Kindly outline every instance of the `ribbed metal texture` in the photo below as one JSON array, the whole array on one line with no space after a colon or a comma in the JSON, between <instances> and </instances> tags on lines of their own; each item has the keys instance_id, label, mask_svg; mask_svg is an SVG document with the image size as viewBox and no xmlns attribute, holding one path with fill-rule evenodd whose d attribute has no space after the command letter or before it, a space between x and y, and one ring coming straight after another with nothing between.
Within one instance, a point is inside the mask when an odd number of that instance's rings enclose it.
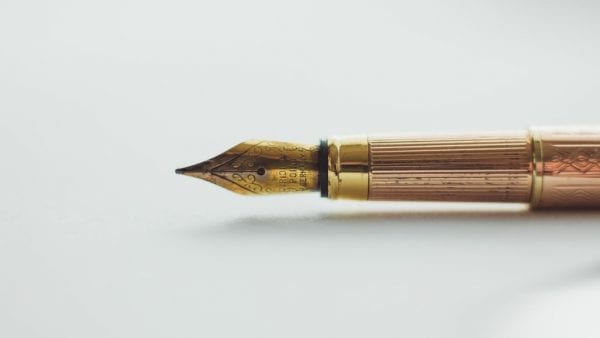
<instances>
[{"instance_id":1,"label":"ribbed metal texture","mask_svg":"<svg viewBox=\"0 0 600 338\"><path fill-rule=\"evenodd\" d=\"M527 202L530 200L532 179L532 151L529 137L525 134L509 134L492 136L460 136L404 138L391 137L369 138L370 163L369 200L407 200Z\"/></svg>"}]
</instances>

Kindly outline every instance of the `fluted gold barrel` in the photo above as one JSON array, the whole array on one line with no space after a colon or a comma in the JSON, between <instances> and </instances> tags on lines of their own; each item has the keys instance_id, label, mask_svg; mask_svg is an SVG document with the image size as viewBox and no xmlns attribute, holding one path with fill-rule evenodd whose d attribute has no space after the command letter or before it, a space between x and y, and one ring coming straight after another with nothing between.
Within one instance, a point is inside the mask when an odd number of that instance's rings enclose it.
<instances>
[{"instance_id":1,"label":"fluted gold barrel","mask_svg":"<svg viewBox=\"0 0 600 338\"><path fill-rule=\"evenodd\" d=\"M369 194L368 198L372 200L408 200L453 201L520 202L528 202L531 194L532 170L531 159L532 148L527 133L516 134L404 137L373 137L369 139L370 167Z\"/></svg>"},{"instance_id":2,"label":"fluted gold barrel","mask_svg":"<svg viewBox=\"0 0 600 338\"><path fill-rule=\"evenodd\" d=\"M572 128L552 129L544 128L527 132L434 136L387 136L335 138L329 142L328 186L330 198L390 201L441 201L530 203L533 208L600 208L600 128Z\"/></svg>"}]
</instances>

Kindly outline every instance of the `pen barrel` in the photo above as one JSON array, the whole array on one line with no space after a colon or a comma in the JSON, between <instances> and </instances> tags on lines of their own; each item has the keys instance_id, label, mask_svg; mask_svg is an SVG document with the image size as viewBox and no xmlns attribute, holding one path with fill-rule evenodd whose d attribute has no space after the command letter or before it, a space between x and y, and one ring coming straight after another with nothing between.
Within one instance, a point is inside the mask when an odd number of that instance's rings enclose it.
<instances>
[{"instance_id":1,"label":"pen barrel","mask_svg":"<svg viewBox=\"0 0 600 338\"><path fill-rule=\"evenodd\" d=\"M530 203L533 208L600 208L600 128L577 128L549 129L534 129L529 132L434 136L418 135L336 138L329 140L328 183L328 197L388 201L441 201Z\"/></svg>"},{"instance_id":2,"label":"pen barrel","mask_svg":"<svg viewBox=\"0 0 600 338\"><path fill-rule=\"evenodd\" d=\"M532 146L527 133L514 134L413 137L373 137L368 139L370 158L368 199L373 200L455 201L515 202L529 202L532 190Z\"/></svg>"}]
</instances>

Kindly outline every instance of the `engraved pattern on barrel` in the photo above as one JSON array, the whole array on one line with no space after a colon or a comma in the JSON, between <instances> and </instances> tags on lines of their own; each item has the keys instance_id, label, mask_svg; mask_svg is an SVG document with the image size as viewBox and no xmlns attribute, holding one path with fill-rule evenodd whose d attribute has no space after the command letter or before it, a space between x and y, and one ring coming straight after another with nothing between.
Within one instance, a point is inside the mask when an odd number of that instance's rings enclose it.
<instances>
[{"instance_id":1,"label":"engraved pattern on barrel","mask_svg":"<svg viewBox=\"0 0 600 338\"><path fill-rule=\"evenodd\" d=\"M539 128L532 131L535 146L536 168L535 174L536 178L536 187L532 204L538 208L600 208L600 127L594 128Z\"/></svg>"},{"instance_id":2,"label":"engraved pattern on barrel","mask_svg":"<svg viewBox=\"0 0 600 338\"><path fill-rule=\"evenodd\" d=\"M369 200L442 201L530 202L532 182L532 147L529 135L525 133L511 133L509 134L483 135L396 137L369 137L370 172L369 179Z\"/></svg>"}]
</instances>

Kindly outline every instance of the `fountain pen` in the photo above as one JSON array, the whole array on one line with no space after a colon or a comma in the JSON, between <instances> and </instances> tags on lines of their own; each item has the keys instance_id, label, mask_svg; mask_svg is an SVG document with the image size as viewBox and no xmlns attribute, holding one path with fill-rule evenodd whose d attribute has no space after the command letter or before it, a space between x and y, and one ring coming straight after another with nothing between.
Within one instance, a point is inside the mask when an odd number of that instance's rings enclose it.
<instances>
[{"instance_id":1,"label":"fountain pen","mask_svg":"<svg viewBox=\"0 0 600 338\"><path fill-rule=\"evenodd\" d=\"M442 134L438 135L410 134L391 136L370 136L334 137L314 145L256 140L241 143L219 155L206 161L176 170L176 173L206 180L236 193L251 195L297 192L320 191L321 196L333 199L373 200L384 201L446 201L527 203L533 208L600 208L600 127L566 127L562 128L535 128L522 132L503 132L468 134Z\"/></svg>"}]
</instances>

